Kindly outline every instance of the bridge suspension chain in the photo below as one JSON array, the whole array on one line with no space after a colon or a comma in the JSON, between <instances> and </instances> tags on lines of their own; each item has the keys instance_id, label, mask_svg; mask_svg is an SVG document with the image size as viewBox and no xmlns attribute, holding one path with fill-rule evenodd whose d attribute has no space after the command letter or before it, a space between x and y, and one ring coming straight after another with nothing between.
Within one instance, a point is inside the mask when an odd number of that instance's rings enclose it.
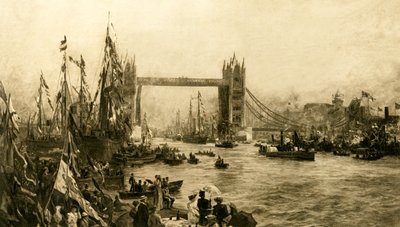
<instances>
[{"instance_id":1,"label":"bridge suspension chain","mask_svg":"<svg viewBox=\"0 0 400 227\"><path fill-rule=\"evenodd\" d=\"M279 128L283 128L285 125L285 123L279 122L270 121L269 119L264 116L259 112L247 101L246 100L246 105L247 107L254 116L259 120L271 126Z\"/></svg>"},{"instance_id":2,"label":"bridge suspension chain","mask_svg":"<svg viewBox=\"0 0 400 227\"><path fill-rule=\"evenodd\" d=\"M300 128L309 126L308 124L300 123L293 120L287 118L273 111L262 103L261 101L257 99L255 95L248 89L246 87L246 91L251 99L261 111L261 112L257 111L255 107L248 101L246 99L246 105L247 107L254 116L259 120L272 126L278 127L282 127L286 125ZM344 126L348 123L348 119L345 117L341 117L343 118L337 119L330 125L334 128L340 128ZM267 117L262 114L265 114L269 117Z\"/></svg>"},{"instance_id":3,"label":"bridge suspension chain","mask_svg":"<svg viewBox=\"0 0 400 227\"><path fill-rule=\"evenodd\" d=\"M306 127L307 125L303 123L299 123L295 121L289 119L273 111L266 106L260 101L246 88L246 90L250 97L259 108L266 114L273 119L279 122L281 122L288 125L296 127Z\"/></svg>"}]
</instances>

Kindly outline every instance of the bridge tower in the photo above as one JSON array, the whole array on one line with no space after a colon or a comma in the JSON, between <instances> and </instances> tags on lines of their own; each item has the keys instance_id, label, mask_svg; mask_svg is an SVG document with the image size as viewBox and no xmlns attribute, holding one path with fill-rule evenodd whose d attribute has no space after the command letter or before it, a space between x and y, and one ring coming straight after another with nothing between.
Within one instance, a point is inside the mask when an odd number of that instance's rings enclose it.
<instances>
[{"instance_id":1,"label":"bridge tower","mask_svg":"<svg viewBox=\"0 0 400 227\"><path fill-rule=\"evenodd\" d=\"M219 124L225 125L229 123L233 131L237 131L241 128L246 127L245 116L245 101L246 87L245 83L246 79L246 69L244 65L244 58L241 64L236 58L235 53L232 58L230 58L229 62L224 62L222 73L223 80L227 83L228 86L218 86L219 106ZM224 131L224 127L220 127L219 133Z\"/></svg>"}]
</instances>

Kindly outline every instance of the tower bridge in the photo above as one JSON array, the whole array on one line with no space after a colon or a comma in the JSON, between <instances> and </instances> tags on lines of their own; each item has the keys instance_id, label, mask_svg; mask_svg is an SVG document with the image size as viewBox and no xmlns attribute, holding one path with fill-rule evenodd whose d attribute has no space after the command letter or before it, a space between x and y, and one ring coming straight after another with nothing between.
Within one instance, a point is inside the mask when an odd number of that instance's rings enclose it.
<instances>
[{"instance_id":1,"label":"tower bridge","mask_svg":"<svg viewBox=\"0 0 400 227\"><path fill-rule=\"evenodd\" d=\"M135 115L136 123L140 125L141 123L141 92L143 86L176 86L199 87L218 87L219 115L219 125L229 125L234 128L242 127L246 127L245 118L245 96L246 92L245 79L246 77L244 64L244 60L240 63L234 55L228 62L224 62L222 70L222 79L198 78L188 78L184 77L170 78L140 77L135 78L135 84L137 85L136 94L136 102Z\"/></svg>"}]
</instances>

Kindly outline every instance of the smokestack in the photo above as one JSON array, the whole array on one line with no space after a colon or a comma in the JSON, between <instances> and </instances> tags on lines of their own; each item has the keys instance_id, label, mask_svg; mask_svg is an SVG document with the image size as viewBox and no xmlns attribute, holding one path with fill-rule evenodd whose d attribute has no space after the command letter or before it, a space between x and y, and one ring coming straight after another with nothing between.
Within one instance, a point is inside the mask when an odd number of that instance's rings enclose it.
<instances>
[{"instance_id":1,"label":"smokestack","mask_svg":"<svg viewBox=\"0 0 400 227\"><path fill-rule=\"evenodd\" d=\"M389 107L386 106L384 109L384 119L387 120L389 119Z\"/></svg>"},{"instance_id":2,"label":"smokestack","mask_svg":"<svg viewBox=\"0 0 400 227\"><path fill-rule=\"evenodd\" d=\"M283 131L280 131L280 146L283 146Z\"/></svg>"}]
</instances>

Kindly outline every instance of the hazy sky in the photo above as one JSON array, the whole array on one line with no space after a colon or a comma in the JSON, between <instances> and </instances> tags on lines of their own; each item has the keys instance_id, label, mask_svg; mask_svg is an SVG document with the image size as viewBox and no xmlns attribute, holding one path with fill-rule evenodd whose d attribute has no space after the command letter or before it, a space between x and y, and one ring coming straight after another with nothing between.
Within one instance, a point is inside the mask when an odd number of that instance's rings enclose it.
<instances>
[{"instance_id":1,"label":"hazy sky","mask_svg":"<svg viewBox=\"0 0 400 227\"><path fill-rule=\"evenodd\" d=\"M274 0L256 1L198 1L147 1L100 1L9 1L1 0L0 19L0 79L17 100L13 102L23 110L34 109L34 97L39 81L39 75L42 70L54 94L59 76L61 57L58 46L65 33L68 40L68 55L76 56L83 55L87 63L88 82L92 87L96 87L109 10L118 39L118 45L123 57L127 53L136 56L138 76L176 77L180 76L220 78L223 61L230 58L235 51L238 58L245 58L248 88L268 101L278 97L285 98L294 93L300 95L300 102L330 102L331 96L338 88L345 94L346 104L355 96L360 96L361 90L370 91L378 100L375 105L392 105L399 95L400 59L400 1L393 0L375 1L371 0L293 1ZM172 100L171 107L159 106L161 110L173 111L178 108L187 108L188 96L196 94L197 88L193 90L180 88L144 88L146 104ZM217 94L216 88L202 89L209 100ZM78 74L71 68L70 75L72 84L77 81Z\"/></svg>"}]
</instances>

